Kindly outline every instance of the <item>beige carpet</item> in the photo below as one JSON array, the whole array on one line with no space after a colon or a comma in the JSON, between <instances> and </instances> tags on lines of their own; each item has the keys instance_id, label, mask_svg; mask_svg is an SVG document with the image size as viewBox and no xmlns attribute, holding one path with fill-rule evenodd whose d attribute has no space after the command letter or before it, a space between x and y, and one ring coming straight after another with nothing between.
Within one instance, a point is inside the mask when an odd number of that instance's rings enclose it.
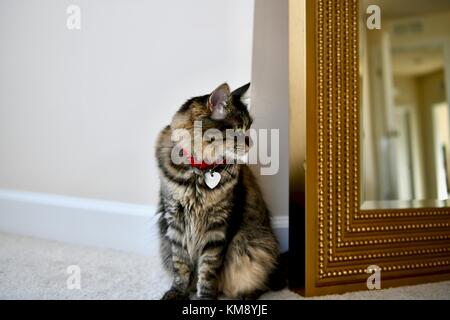
<instances>
[{"instance_id":1,"label":"beige carpet","mask_svg":"<svg viewBox=\"0 0 450 320\"><path fill-rule=\"evenodd\" d=\"M0 233L0 299L159 299L165 290L169 288L170 280L163 270L158 257L147 257L106 249L91 248L51 241ZM437 283L374 291L353 292L342 295L323 296L316 299L450 299L450 281ZM80 266L81 276L81 289L67 289L67 268L72 265ZM302 299L304 298L286 289L279 292L270 292L263 295L261 299Z\"/></svg>"}]
</instances>

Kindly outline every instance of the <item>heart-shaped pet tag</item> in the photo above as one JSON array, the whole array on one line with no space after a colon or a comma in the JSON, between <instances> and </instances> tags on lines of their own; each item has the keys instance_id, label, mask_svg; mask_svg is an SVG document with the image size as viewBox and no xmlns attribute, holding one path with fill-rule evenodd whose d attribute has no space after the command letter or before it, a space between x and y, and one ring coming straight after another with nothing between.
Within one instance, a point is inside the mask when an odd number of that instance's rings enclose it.
<instances>
[{"instance_id":1,"label":"heart-shaped pet tag","mask_svg":"<svg viewBox=\"0 0 450 320\"><path fill-rule=\"evenodd\" d=\"M220 173L216 172L213 172L207 171L204 176L206 185L211 189L213 189L219 184L221 177Z\"/></svg>"}]
</instances>

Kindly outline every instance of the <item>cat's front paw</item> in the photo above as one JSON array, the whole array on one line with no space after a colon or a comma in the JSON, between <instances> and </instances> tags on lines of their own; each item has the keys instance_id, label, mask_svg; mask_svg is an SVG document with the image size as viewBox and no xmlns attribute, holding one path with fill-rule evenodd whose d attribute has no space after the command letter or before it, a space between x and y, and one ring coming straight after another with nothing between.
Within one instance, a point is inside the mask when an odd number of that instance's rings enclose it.
<instances>
[{"instance_id":1,"label":"cat's front paw","mask_svg":"<svg viewBox=\"0 0 450 320\"><path fill-rule=\"evenodd\" d=\"M196 294L196 295L191 298L193 300L217 300L218 298L217 296L213 295L200 295L200 296Z\"/></svg>"},{"instance_id":2,"label":"cat's front paw","mask_svg":"<svg viewBox=\"0 0 450 320\"><path fill-rule=\"evenodd\" d=\"M165 293L161 299L162 300L187 300L189 296L183 293L178 290L172 288Z\"/></svg>"}]
</instances>

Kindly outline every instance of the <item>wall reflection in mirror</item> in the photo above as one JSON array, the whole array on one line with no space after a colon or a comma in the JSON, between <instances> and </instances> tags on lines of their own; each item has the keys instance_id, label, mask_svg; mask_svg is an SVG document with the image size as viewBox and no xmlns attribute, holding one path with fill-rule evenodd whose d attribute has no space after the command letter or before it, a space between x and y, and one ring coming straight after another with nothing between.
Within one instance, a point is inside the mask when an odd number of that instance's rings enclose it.
<instances>
[{"instance_id":1,"label":"wall reflection in mirror","mask_svg":"<svg viewBox=\"0 0 450 320\"><path fill-rule=\"evenodd\" d=\"M361 108L362 209L429 207L449 206L450 184L450 153L449 108L448 97L450 93L450 0L361 0L360 36ZM381 29L368 29L367 20L371 15L366 12L369 5L378 5L381 15Z\"/></svg>"}]
</instances>

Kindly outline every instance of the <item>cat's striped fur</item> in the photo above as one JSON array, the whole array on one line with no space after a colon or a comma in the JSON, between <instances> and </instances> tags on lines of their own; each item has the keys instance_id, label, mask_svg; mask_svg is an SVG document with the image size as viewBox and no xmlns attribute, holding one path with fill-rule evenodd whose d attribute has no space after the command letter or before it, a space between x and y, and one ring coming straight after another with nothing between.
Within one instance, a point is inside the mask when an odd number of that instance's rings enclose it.
<instances>
[{"instance_id":1,"label":"cat's striped fur","mask_svg":"<svg viewBox=\"0 0 450 320\"><path fill-rule=\"evenodd\" d=\"M220 184L212 190L205 185L204 176L188 164L175 165L171 160L171 151L174 144L171 140L172 131L178 128L192 130L194 120L201 120L205 129L213 127L221 130L240 127L247 130L252 121L247 109L240 99L243 89L230 93L227 85L222 85L220 90L225 90L228 96L226 103L226 115L223 119L215 120L211 119L212 107L207 105L211 95L193 98L184 104L175 115L170 126L163 129L158 138L156 154L160 172L161 187L160 194L159 222L161 242L161 252L163 263L173 276L173 285L162 299L187 299L193 291L198 299L215 299L221 292L231 298L252 298L267 290L269 278L276 268L279 254L277 242L271 227L270 215L254 177L247 165L240 164L228 165L219 165L215 170L221 173Z\"/></svg>"}]
</instances>

